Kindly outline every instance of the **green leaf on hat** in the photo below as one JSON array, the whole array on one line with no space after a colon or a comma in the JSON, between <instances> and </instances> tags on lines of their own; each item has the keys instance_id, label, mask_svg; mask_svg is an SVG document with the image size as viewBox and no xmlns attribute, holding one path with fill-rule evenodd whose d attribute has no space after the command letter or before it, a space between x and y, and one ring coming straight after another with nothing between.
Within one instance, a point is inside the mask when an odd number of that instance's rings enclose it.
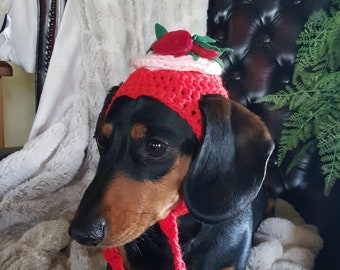
<instances>
[{"instance_id":1,"label":"green leaf on hat","mask_svg":"<svg viewBox=\"0 0 340 270\"><path fill-rule=\"evenodd\" d=\"M196 62L199 58L199 57L195 52L191 51L189 53L193 58Z\"/></svg>"},{"instance_id":2,"label":"green leaf on hat","mask_svg":"<svg viewBox=\"0 0 340 270\"><path fill-rule=\"evenodd\" d=\"M155 25L155 33L156 37L158 40L164 35L167 33L168 33L168 32L165 27L157 23Z\"/></svg>"},{"instance_id":3,"label":"green leaf on hat","mask_svg":"<svg viewBox=\"0 0 340 270\"><path fill-rule=\"evenodd\" d=\"M207 49L212 50L218 51L220 55L226 52L231 52L234 50L230 48L221 48L217 46L213 45L214 44L216 43L216 40L207 36L202 36L195 34L193 36L193 41L202 47Z\"/></svg>"},{"instance_id":4,"label":"green leaf on hat","mask_svg":"<svg viewBox=\"0 0 340 270\"><path fill-rule=\"evenodd\" d=\"M215 58L211 59L213 60L219 64L222 70L224 69L224 65L221 59L219 58Z\"/></svg>"},{"instance_id":5,"label":"green leaf on hat","mask_svg":"<svg viewBox=\"0 0 340 270\"><path fill-rule=\"evenodd\" d=\"M202 36L195 34L193 36L193 40L197 42L198 43L216 43L216 40L207 36Z\"/></svg>"}]
</instances>

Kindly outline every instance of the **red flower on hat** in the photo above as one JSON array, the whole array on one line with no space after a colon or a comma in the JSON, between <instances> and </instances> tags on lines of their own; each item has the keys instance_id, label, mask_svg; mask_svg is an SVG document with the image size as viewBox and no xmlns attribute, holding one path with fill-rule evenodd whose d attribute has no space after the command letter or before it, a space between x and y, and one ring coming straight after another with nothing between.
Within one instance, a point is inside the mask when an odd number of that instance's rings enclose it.
<instances>
[{"instance_id":1,"label":"red flower on hat","mask_svg":"<svg viewBox=\"0 0 340 270\"><path fill-rule=\"evenodd\" d=\"M162 55L172 55L176 57L191 54L196 61L200 57L214 60L220 62L218 58L222 53L231 51L231 48L220 48L212 44L216 43L216 40L206 36L192 35L186 30L180 30L168 32L164 27L159 24L155 24L155 29L157 40L151 46L150 50L154 51L154 53Z\"/></svg>"},{"instance_id":2,"label":"red flower on hat","mask_svg":"<svg viewBox=\"0 0 340 270\"><path fill-rule=\"evenodd\" d=\"M178 31L173 31L165 34L157 41L152 45L152 49L156 54L165 55L172 55L176 57L186 55L192 50L193 42L191 35L188 31L184 30L176 30Z\"/></svg>"},{"instance_id":3,"label":"red flower on hat","mask_svg":"<svg viewBox=\"0 0 340 270\"><path fill-rule=\"evenodd\" d=\"M212 59L213 59L219 56L220 53L218 51L205 48L201 46L196 43L193 43L192 50L195 53L199 56L203 58Z\"/></svg>"}]
</instances>

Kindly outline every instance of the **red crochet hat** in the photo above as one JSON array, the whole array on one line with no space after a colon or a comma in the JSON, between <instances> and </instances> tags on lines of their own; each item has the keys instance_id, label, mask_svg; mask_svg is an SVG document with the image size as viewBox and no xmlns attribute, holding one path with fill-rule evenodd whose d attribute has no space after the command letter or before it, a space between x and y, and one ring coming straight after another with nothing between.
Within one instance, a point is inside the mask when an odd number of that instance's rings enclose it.
<instances>
[{"instance_id":1,"label":"red crochet hat","mask_svg":"<svg viewBox=\"0 0 340 270\"><path fill-rule=\"evenodd\" d=\"M218 57L223 53L231 50L226 48L219 48L214 45L216 41L208 37L196 35L191 36L191 34L185 30L180 30L169 32L159 24L155 26L157 41L153 43L147 55L134 58L133 65L136 70L128 78L120 87L108 106L105 113L107 114L115 100L122 96L127 96L131 98L136 99L141 96L146 96L151 97L161 102L179 114L190 125L198 140L202 139L203 134L202 115L200 111L198 102L202 96L209 94L218 94L228 98L227 90L223 86L221 78L222 68L223 65ZM183 260L178 238L177 217L188 212L183 201L164 219L159 222L162 231L167 237L174 256L174 262L175 270L185 270L185 264ZM124 270L122 259L117 248L105 248L103 253L106 260L114 270Z\"/></svg>"},{"instance_id":2,"label":"red crochet hat","mask_svg":"<svg viewBox=\"0 0 340 270\"><path fill-rule=\"evenodd\" d=\"M203 95L212 94L219 94L227 98L229 97L227 91L223 86L221 78L222 68L222 64L217 57L223 52L230 49L221 49L211 44L217 42L211 38L195 35L191 36L189 32L182 30L168 32L161 26L156 24L156 35L158 39L151 47L152 54L135 58L133 62L135 70L121 86L116 93L107 109L108 113L112 104L118 97L125 96L135 99L141 96L147 96L158 100L176 112L189 123L198 139L202 139L202 117L199 107L198 101Z\"/></svg>"}]
</instances>

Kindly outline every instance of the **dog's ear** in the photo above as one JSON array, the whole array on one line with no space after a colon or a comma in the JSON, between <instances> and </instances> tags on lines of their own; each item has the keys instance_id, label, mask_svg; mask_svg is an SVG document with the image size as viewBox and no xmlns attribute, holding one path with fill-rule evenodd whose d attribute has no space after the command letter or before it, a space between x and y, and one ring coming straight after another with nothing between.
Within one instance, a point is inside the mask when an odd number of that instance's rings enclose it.
<instances>
[{"instance_id":1,"label":"dog's ear","mask_svg":"<svg viewBox=\"0 0 340 270\"><path fill-rule=\"evenodd\" d=\"M112 99L118 90L120 86L113 86L108 93L106 97L100 113L99 114L97 121L97 126L101 124L101 123L105 118L106 111L108 107L111 102Z\"/></svg>"},{"instance_id":2,"label":"dog's ear","mask_svg":"<svg viewBox=\"0 0 340 270\"><path fill-rule=\"evenodd\" d=\"M206 223L215 223L223 221L234 216L251 203L259 191L265 176L267 163L274 146L267 128L260 118L242 106L219 95L206 95L200 99L200 108L204 117L205 132L201 147L190 168L184 184L184 198L189 212L199 220Z\"/></svg>"},{"instance_id":3,"label":"dog's ear","mask_svg":"<svg viewBox=\"0 0 340 270\"><path fill-rule=\"evenodd\" d=\"M108 142L106 134L102 134L102 127L106 120L107 116L107 111L108 107L111 102L112 99L116 93L119 88L119 86L115 86L110 89L110 90L105 99L104 103L97 119L96 128L95 132L94 137L96 140L98 148L100 154L102 154L107 150L107 146Z\"/></svg>"},{"instance_id":4,"label":"dog's ear","mask_svg":"<svg viewBox=\"0 0 340 270\"><path fill-rule=\"evenodd\" d=\"M104 103L100 112L98 116L96 126L95 137L100 137L100 130L107 117L107 111L108 107L111 103L111 101L114 96L118 90L120 86L113 86L110 90L105 98Z\"/></svg>"}]
</instances>

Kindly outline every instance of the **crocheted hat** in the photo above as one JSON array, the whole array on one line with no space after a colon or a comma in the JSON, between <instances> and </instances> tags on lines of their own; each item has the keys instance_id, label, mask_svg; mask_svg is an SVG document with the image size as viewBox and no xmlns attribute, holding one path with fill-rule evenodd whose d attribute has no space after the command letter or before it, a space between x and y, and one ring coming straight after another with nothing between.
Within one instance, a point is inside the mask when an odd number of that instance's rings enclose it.
<instances>
[{"instance_id":1,"label":"crocheted hat","mask_svg":"<svg viewBox=\"0 0 340 270\"><path fill-rule=\"evenodd\" d=\"M125 96L135 99L141 96L147 96L158 100L176 112L189 123L198 139L202 139L202 116L199 108L198 101L203 95L212 94L220 94L228 99L228 94L222 83L221 76L223 65L218 57L224 52L232 50L227 48L219 48L213 45L216 41L206 36L192 35L185 30L180 30L169 32L161 25L156 24L155 28L156 32L157 41L153 43L147 55L136 57L133 62L134 69L136 69L120 87L108 107L106 112L109 112L111 106L118 97Z\"/></svg>"},{"instance_id":2,"label":"crocheted hat","mask_svg":"<svg viewBox=\"0 0 340 270\"><path fill-rule=\"evenodd\" d=\"M219 48L214 45L215 40L205 36L192 35L185 30L180 30L169 32L161 25L156 24L155 29L157 39L150 48L147 55L138 57L134 59L133 64L135 70L120 87L108 106L105 113L107 114L115 100L122 96L127 96L134 99L143 96L151 97L161 102L179 114L190 125L198 140L202 139L203 134L202 115L200 111L198 102L202 96L209 94L218 94L228 98L227 90L223 86L221 78L223 64L218 57L223 53L232 50L227 48ZM160 227L167 238L173 253L173 258L175 270L186 270L185 264L182 258L182 254L179 242L177 223L176 218L188 212L183 199L178 206L164 219L159 222ZM122 258L117 248L105 248L102 254L113 270L124 270Z\"/></svg>"}]
</instances>

